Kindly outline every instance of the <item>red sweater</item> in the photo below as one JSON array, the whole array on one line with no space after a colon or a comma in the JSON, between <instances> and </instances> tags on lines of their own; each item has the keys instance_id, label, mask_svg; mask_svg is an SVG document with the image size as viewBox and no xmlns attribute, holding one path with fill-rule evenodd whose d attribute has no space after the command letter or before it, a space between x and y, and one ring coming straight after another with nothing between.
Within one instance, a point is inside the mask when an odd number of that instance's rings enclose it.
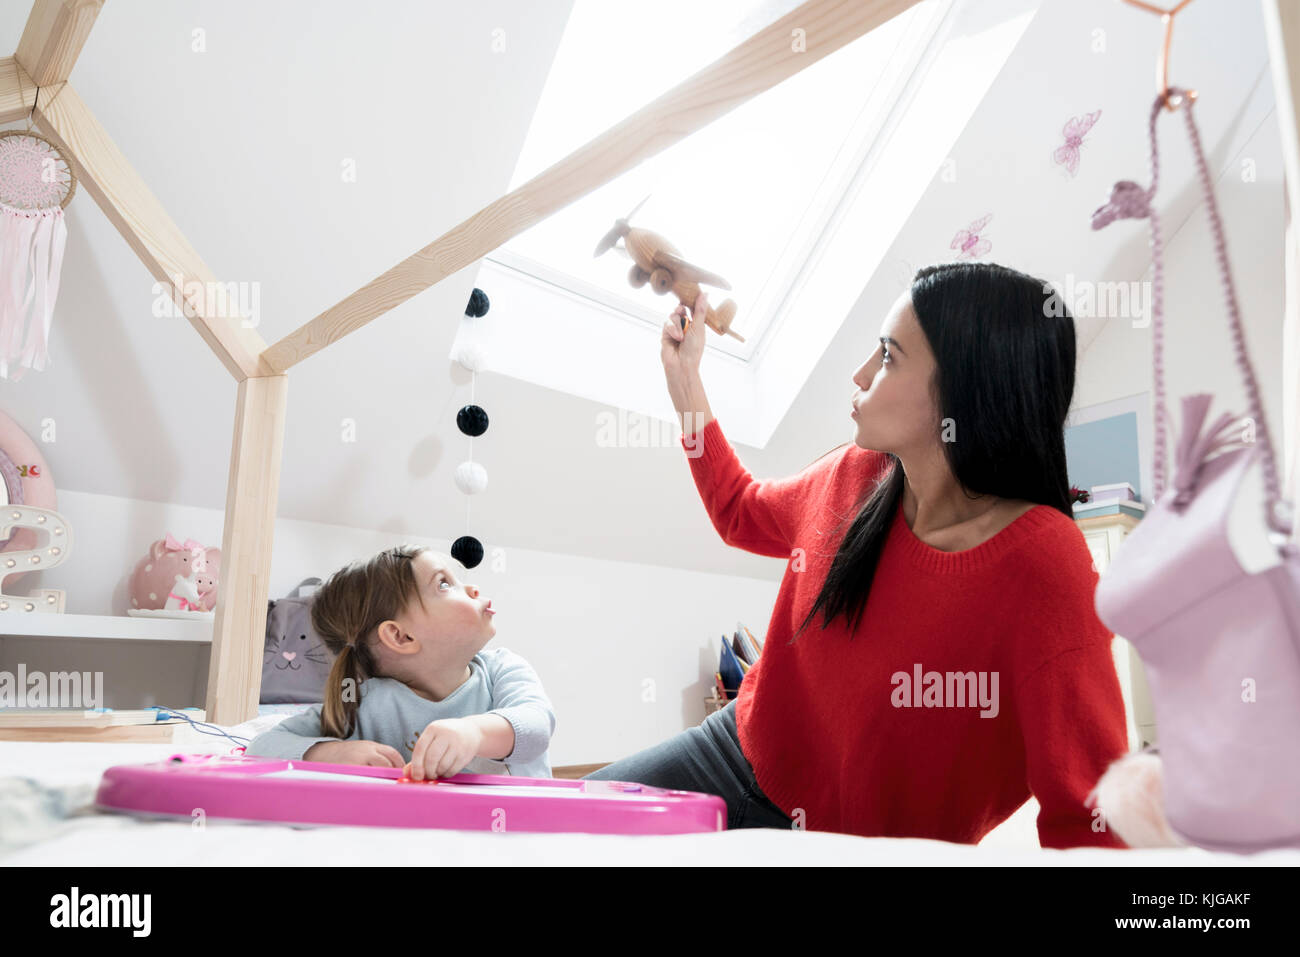
<instances>
[{"instance_id":1,"label":"red sweater","mask_svg":"<svg viewBox=\"0 0 1300 957\"><path fill-rule=\"evenodd\" d=\"M823 632L821 612L792 646L789 641L815 600L839 544L837 516L853 516L862 496L890 460L886 454L846 443L789 478L756 481L742 465L715 419L682 443L708 514L725 542L758 554L788 559L760 657L741 685L736 707L739 741L765 795L809 830L975 843L1034 795L1041 806L1037 826L1041 847L1127 846L1108 831L1093 830L1094 812L1082 802L1109 763L1127 752L1126 717L1111 650L1112 634L1095 615L1094 592L1098 576L1082 534L1071 519L1051 506L1037 505L979 547L953 553L934 549L913 535L898 507L858 629L851 637L842 616Z\"/></svg>"}]
</instances>

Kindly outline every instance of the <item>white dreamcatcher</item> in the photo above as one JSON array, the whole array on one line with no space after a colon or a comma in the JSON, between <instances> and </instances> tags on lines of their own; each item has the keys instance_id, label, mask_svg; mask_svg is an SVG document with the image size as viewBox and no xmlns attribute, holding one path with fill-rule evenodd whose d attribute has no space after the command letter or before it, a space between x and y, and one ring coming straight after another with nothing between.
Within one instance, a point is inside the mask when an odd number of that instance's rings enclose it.
<instances>
[{"instance_id":1,"label":"white dreamcatcher","mask_svg":"<svg viewBox=\"0 0 1300 957\"><path fill-rule=\"evenodd\" d=\"M27 368L43 370L46 365L50 327L57 296L67 233L64 212L76 189L76 177L55 144L32 129L35 101L25 130L0 131L0 377L19 380ZM37 102L42 91L37 87Z\"/></svg>"}]
</instances>

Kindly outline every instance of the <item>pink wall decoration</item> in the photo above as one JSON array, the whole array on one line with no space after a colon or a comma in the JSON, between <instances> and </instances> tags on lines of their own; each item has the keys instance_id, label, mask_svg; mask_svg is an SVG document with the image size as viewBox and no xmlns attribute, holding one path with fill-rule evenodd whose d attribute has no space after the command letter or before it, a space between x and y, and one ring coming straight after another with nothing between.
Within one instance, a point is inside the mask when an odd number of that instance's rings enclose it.
<instances>
[{"instance_id":1,"label":"pink wall decoration","mask_svg":"<svg viewBox=\"0 0 1300 957\"><path fill-rule=\"evenodd\" d=\"M1101 110L1071 118L1063 127L1065 144L1055 150L1052 155L1055 163L1065 167L1071 177L1076 176L1080 158L1080 148L1084 141L1084 137L1099 118Z\"/></svg>"},{"instance_id":2,"label":"pink wall decoration","mask_svg":"<svg viewBox=\"0 0 1300 957\"><path fill-rule=\"evenodd\" d=\"M989 213L983 217L971 223L967 228L958 230L950 245L950 249L958 249L957 259L972 259L987 253L991 248L991 242L980 235L991 219L993 214Z\"/></svg>"}]
</instances>

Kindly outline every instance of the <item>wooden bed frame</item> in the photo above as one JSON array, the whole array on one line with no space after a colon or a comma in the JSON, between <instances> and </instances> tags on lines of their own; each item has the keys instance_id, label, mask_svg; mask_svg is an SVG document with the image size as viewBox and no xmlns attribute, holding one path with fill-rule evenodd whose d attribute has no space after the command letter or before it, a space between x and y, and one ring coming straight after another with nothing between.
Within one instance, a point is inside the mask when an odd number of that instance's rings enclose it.
<instances>
[{"instance_id":1,"label":"wooden bed frame","mask_svg":"<svg viewBox=\"0 0 1300 957\"><path fill-rule=\"evenodd\" d=\"M512 192L500 198L269 347L220 296L187 296L186 290L222 288L67 80L106 0L35 0L15 55L0 60L0 124L32 118L38 129L57 145L78 179L157 281L165 285L190 322L238 384L222 543L222 583L216 608L205 710L209 721L232 726L257 714L289 369L415 295L477 261L538 222L913 6L919 0L809 0ZM1300 90L1300 72L1290 54L1300 46L1300 4L1263 0L1288 182L1300 182L1295 102ZM1289 190L1290 220L1300 219L1300 189ZM1286 322L1295 322L1295 301L1287 301ZM1288 289L1298 264L1287 257Z\"/></svg>"}]
</instances>

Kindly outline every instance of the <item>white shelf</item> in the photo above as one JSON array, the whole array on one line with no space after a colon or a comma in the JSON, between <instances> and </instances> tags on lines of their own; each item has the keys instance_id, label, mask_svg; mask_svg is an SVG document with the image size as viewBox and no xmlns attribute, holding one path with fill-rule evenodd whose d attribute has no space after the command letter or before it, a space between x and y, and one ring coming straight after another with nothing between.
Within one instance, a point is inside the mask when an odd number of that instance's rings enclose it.
<instances>
[{"instance_id":1,"label":"white shelf","mask_svg":"<svg viewBox=\"0 0 1300 957\"><path fill-rule=\"evenodd\" d=\"M1087 503L1072 503L1072 508L1075 518L1088 518L1119 514L1130 514L1141 518L1147 509L1147 503L1135 500L1117 500L1092 501Z\"/></svg>"},{"instance_id":2,"label":"white shelf","mask_svg":"<svg viewBox=\"0 0 1300 957\"><path fill-rule=\"evenodd\" d=\"M90 638L195 642L211 642L214 620L167 619L125 616L35 613L6 611L0 613L0 636Z\"/></svg>"}]
</instances>

